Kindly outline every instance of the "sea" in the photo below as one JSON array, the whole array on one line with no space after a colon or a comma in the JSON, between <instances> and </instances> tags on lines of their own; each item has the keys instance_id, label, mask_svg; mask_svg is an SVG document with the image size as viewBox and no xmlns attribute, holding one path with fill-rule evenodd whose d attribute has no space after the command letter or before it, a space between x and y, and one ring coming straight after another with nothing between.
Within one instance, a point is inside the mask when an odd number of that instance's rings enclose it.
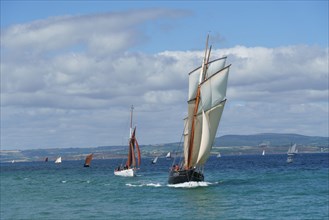
<instances>
[{"instance_id":1,"label":"sea","mask_svg":"<svg viewBox=\"0 0 329 220\"><path fill-rule=\"evenodd\" d=\"M160 157L156 164L151 164L151 158L142 158L142 164L136 177L122 177L114 176L113 171L119 164L125 162L121 159L113 159L93 160L89 168L83 167L84 161L68 161L62 158L62 164L56 164L52 161L47 162L27 162L1 163L1 192L0 219L105 219L235 219L322 219L329 220L329 153L319 153L315 154L297 154L292 163L286 163L287 155L274 154L263 155L240 155L216 157L211 155L205 166L205 182L171 185L167 184L169 167L172 167L173 160Z\"/></svg>"}]
</instances>

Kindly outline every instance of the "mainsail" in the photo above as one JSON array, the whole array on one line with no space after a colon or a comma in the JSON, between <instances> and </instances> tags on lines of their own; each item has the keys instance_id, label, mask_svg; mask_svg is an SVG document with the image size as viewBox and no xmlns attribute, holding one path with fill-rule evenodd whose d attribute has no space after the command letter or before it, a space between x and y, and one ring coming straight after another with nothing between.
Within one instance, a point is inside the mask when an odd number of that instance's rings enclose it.
<instances>
[{"instance_id":1,"label":"mainsail","mask_svg":"<svg viewBox=\"0 0 329 220\"><path fill-rule=\"evenodd\" d=\"M206 162L210 155L210 153L220 120L226 101L226 92L230 65L225 66L226 57L225 57L208 62L210 58L211 46L208 50L208 39L207 39L205 55L202 66L189 73L188 113L188 117L184 120L185 125L184 134L184 167L187 169L198 166L202 166Z\"/></svg>"}]
</instances>

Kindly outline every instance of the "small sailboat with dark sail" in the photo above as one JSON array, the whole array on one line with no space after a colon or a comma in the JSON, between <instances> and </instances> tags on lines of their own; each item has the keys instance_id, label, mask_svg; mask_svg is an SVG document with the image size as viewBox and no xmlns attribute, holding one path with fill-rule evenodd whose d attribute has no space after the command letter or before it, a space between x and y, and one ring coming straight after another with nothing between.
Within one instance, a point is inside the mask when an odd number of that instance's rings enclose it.
<instances>
[{"instance_id":1,"label":"small sailboat with dark sail","mask_svg":"<svg viewBox=\"0 0 329 220\"><path fill-rule=\"evenodd\" d=\"M209 34L206 43L205 55L201 66L189 73L188 109L188 115L184 120L184 130L183 134L184 142L183 146L184 152L181 158L181 162L176 164L175 159L173 165L170 169L168 181L169 184L176 184L195 181L197 182L204 181L204 166L209 157L217 130L226 101L226 92L230 65L226 66L225 67L226 57L220 58L210 61L211 45L209 49L208 48Z\"/></svg>"},{"instance_id":2,"label":"small sailboat with dark sail","mask_svg":"<svg viewBox=\"0 0 329 220\"><path fill-rule=\"evenodd\" d=\"M131 107L130 120L130 135L128 147L128 157L125 165L124 166L120 165L114 170L114 175L119 176L129 177L133 177L136 176L136 172L141 162L141 155L139 146L137 141L136 134L136 126L133 130L132 128L133 112L133 106ZM137 161L136 158L136 153L137 155Z\"/></svg>"},{"instance_id":3,"label":"small sailboat with dark sail","mask_svg":"<svg viewBox=\"0 0 329 220\"><path fill-rule=\"evenodd\" d=\"M92 153L88 155L87 155L85 160L84 167L90 167L91 161L93 158L93 154Z\"/></svg>"}]
</instances>

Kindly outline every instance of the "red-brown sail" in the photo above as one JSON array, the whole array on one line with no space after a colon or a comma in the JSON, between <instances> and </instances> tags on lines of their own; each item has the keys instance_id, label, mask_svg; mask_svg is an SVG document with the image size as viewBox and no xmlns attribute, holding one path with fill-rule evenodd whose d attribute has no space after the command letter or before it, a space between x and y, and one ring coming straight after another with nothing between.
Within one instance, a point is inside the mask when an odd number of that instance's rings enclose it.
<instances>
[{"instance_id":1,"label":"red-brown sail","mask_svg":"<svg viewBox=\"0 0 329 220\"><path fill-rule=\"evenodd\" d=\"M93 154L89 154L89 156L88 154L85 160L84 167L89 167L92 159L93 158Z\"/></svg>"}]
</instances>

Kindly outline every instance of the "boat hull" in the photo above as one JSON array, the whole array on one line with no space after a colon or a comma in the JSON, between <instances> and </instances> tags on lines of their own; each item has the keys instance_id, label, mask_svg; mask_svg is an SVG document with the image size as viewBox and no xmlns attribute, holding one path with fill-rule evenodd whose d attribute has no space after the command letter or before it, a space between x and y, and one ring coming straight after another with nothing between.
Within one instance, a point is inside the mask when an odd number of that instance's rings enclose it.
<instances>
[{"instance_id":1,"label":"boat hull","mask_svg":"<svg viewBox=\"0 0 329 220\"><path fill-rule=\"evenodd\" d=\"M173 170L170 171L168 180L168 184L176 184L193 181L197 182L204 181L204 175L200 172L198 172L194 169L190 169L188 170L181 170L177 171Z\"/></svg>"},{"instance_id":2,"label":"boat hull","mask_svg":"<svg viewBox=\"0 0 329 220\"><path fill-rule=\"evenodd\" d=\"M88 164L84 164L84 167L90 167L90 165Z\"/></svg>"},{"instance_id":3,"label":"boat hull","mask_svg":"<svg viewBox=\"0 0 329 220\"><path fill-rule=\"evenodd\" d=\"M114 175L119 176L128 177L132 177L136 176L135 170L131 168L129 169L120 170L116 170L114 171Z\"/></svg>"}]
</instances>

